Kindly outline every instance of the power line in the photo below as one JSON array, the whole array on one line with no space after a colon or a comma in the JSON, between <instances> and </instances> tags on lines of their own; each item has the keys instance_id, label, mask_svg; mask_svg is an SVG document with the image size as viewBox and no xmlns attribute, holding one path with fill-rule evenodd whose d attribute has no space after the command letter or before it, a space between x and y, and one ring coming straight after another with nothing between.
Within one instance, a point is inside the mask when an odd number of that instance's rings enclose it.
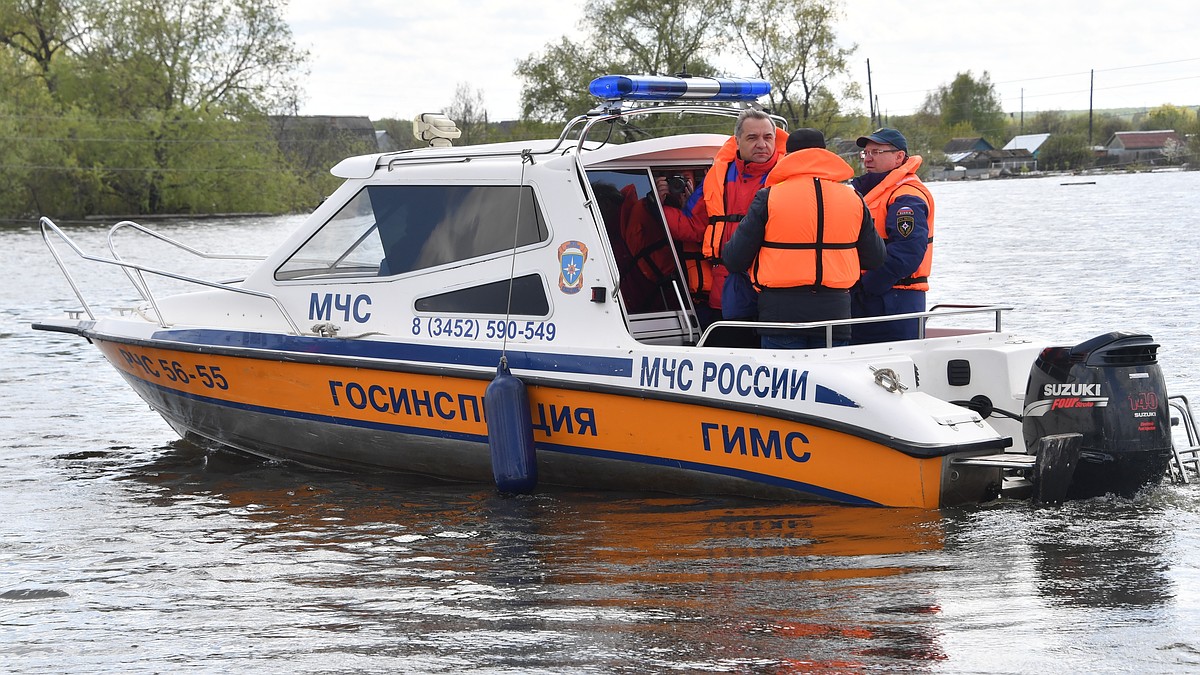
<instances>
[{"instance_id":1,"label":"power line","mask_svg":"<svg viewBox=\"0 0 1200 675\"><path fill-rule=\"evenodd\" d=\"M1025 94L1024 99L1033 98L1086 93L1090 91L1101 91L1133 87L1146 86L1193 79L1200 79L1200 75L1196 75L1171 79L1120 85L1114 85L1106 87L1096 87L1091 90L1086 89L1054 92L1038 94Z\"/></svg>"},{"instance_id":2,"label":"power line","mask_svg":"<svg viewBox=\"0 0 1200 675\"><path fill-rule=\"evenodd\" d=\"M277 169L231 168L227 167L213 168L170 168L148 167L67 166L31 165L0 165L0 170L58 171L69 172L126 172L148 172L168 174L177 173L248 173L271 174L292 173L288 170Z\"/></svg>"},{"instance_id":3,"label":"power line","mask_svg":"<svg viewBox=\"0 0 1200 675\"><path fill-rule=\"evenodd\" d=\"M1127 66L1123 66L1104 69L1095 69L1096 73L1166 65L1196 61L1200 61L1200 57L1194 57L1185 59ZM1017 84L1032 81L1084 75L1088 75L1090 71L1081 71L1081 72L1031 77L992 83L993 85L1006 84ZM929 93L937 89L921 89L881 93L880 96L901 95L919 93Z\"/></svg>"},{"instance_id":4,"label":"power line","mask_svg":"<svg viewBox=\"0 0 1200 675\"><path fill-rule=\"evenodd\" d=\"M323 139L319 138L301 139L288 139L280 140L273 138L245 139L157 139L131 138L69 138L30 136L8 136L0 137L0 141L33 142L90 143L152 144L202 144L225 145L250 144L285 145L310 144L322 144L334 142L341 139Z\"/></svg>"},{"instance_id":5,"label":"power line","mask_svg":"<svg viewBox=\"0 0 1200 675\"><path fill-rule=\"evenodd\" d=\"M1200 57L1138 65L1117 67L1104 69L1095 69L1096 73L1109 72L1154 66L1167 65L1195 61L1200 61ZM1059 78L1064 77L1072 77L1090 74L1091 71L1080 71L1080 72L1058 75L1052 75L1020 79L994 83L995 84L1015 84L1030 81Z\"/></svg>"}]
</instances>

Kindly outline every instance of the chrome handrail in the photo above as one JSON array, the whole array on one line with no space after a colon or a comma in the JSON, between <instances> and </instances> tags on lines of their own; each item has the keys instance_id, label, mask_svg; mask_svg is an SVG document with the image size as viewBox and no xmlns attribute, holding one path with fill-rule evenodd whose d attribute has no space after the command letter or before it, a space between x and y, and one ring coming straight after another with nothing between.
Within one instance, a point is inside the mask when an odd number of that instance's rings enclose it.
<instances>
[{"instance_id":1,"label":"chrome handrail","mask_svg":"<svg viewBox=\"0 0 1200 675\"><path fill-rule=\"evenodd\" d=\"M577 151L589 151L606 145L608 141L595 141L596 148L586 147L587 137L595 125L643 115L666 114L680 115L691 114L727 117L737 117L744 108L724 105L704 105L693 103L638 106L628 108L608 106L601 106L585 114L579 115L568 122L552 146L546 149L532 150L527 146L514 145L511 149L486 151L460 146L452 146L449 150L438 148L436 153L423 153L429 148L419 148L378 154L375 168L385 168L390 171L399 163L440 163L461 162L482 158L517 156L528 153L532 155L548 155L566 152L573 149ZM771 119L786 130L788 121L782 116L770 114ZM578 137L572 137L570 132L582 123Z\"/></svg>"},{"instance_id":2,"label":"chrome handrail","mask_svg":"<svg viewBox=\"0 0 1200 675\"><path fill-rule=\"evenodd\" d=\"M116 249L115 235L121 228L130 228L171 245L202 259L215 260L251 260L260 261L265 260L267 256L256 256L237 254L212 254L201 251L143 226L133 221L124 220L115 224L110 230L107 236L107 246L114 260L124 262ZM140 271L122 267L123 272L145 301L155 304L152 296Z\"/></svg>"},{"instance_id":3,"label":"chrome handrail","mask_svg":"<svg viewBox=\"0 0 1200 675\"><path fill-rule=\"evenodd\" d=\"M153 295L146 284L142 273L152 274L184 282L266 299L272 302L295 335L303 334L279 300L271 294L188 276L125 261L116 254L112 239L113 230L109 234L109 247L114 258L103 258L87 254L49 218L41 217L40 224L42 237L52 255L90 319L94 321L96 317L83 295L49 235L50 230L81 258L87 261L116 266L122 269L140 295L152 306L159 325L164 328L169 327L164 318ZM132 226L176 246L207 258L219 258L223 257L202 253L162 235L157 234L129 221L123 221L112 228ZM260 259L255 256L246 259ZM133 273L138 276L135 282Z\"/></svg>"},{"instance_id":4,"label":"chrome handrail","mask_svg":"<svg viewBox=\"0 0 1200 675\"><path fill-rule=\"evenodd\" d=\"M1173 465L1168 467L1168 474L1171 481L1185 484L1190 482L1188 476L1188 464L1200 477L1200 434L1197 430L1188 399L1182 395L1173 395L1168 397L1168 407L1179 413L1179 421L1183 425L1188 445L1185 449L1177 449L1172 441ZM1171 418L1172 426L1176 418ZM1179 471L1177 476L1175 470Z\"/></svg>"},{"instance_id":5,"label":"chrome handrail","mask_svg":"<svg viewBox=\"0 0 1200 675\"><path fill-rule=\"evenodd\" d=\"M901 314L810 322L724 321L713 322L703 332L696 346L704 346L713 329L726 328L770 328L796 330L807 329L825 329L826 347L833 347L833 327L838 326L877 323L908 319L918 319L918 340L925 337L927 320L931 318L960 315L995 313L995 332L1001 332L1002 323L1001 318L1003 312L1012 310L1013 306L999 305L937 305L927 311Z\"/></svg>"}]
</instances>

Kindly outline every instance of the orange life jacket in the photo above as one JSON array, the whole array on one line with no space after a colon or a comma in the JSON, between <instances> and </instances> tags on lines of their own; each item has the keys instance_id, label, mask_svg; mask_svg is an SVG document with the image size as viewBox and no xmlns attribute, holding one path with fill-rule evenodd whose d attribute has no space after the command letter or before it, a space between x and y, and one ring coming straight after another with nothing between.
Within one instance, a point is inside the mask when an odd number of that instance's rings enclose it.
<instances>
[{"instance_id":1,"label":"orange life jacket","mask_svg":"<svg viewBox=\"0 0 1200 675\"><path fill-rule=\"evenodd\" d=\"M761 247L749 271L751 280L760 288L790 288L815 285L839 289L850 288L861 276L857 245L866 205L851 186L840 183L853 176L853 169L837 155L821 148L798 150L781 159L766 181L770 190L767 201L768 217Z\"/></svg>"},{"instance_id":2,"label":"orange life jacket","mask_svg":"<svg viewBox=\"0 0 1200 675\"><path fill-rule=\"evenodd\" d=\"M740 190L737 195L728 194L727 187L731 167L737 170L738 146L736 137L730 137L717 152L712 166L705 176L703 190L708 222L702 244L702 252L705 257L720 260L724 246L736 228L736 223L743 218L756 192L765 182L765 176L786 153L787 131L776 129L776 153L770 160L761 164L750 165L764 178L764 183L756 184Z\"/></svg>"},{"instance_id":3,"label":"orange life jacket","mask_svg":"<svg viewBox=\"0 0 1200 675\"><path fill-rule=\"evenodd\" d=\"M707 304L709 295L713 284L712 264L703 257L700 244L691 242L677 242L679 255L684 268L684 273L689 291L697 302Z\"/></svg>"},{"instance_id":4,"label":"orange life jacket","mask_svg":"<svg viewBox=\"0 0 1200 675\"><path fill-rule=\"evenodd\" d=\"M918 155L908 157L904 164L890 172L887 177L864 196L864 200L872 215L877 231L886 244L887 240L886 221L888 207L897 198L904 195L916 196L924 201L928 208L927 224L928 228L928 243L925 254L918 268L909 276L900 280L894 285L895 289L928 291L928 280L932 266L934 231L934 201L927 187L921 182L916 173L922 162L922 157Z\"/></svg>"}]
</instances>

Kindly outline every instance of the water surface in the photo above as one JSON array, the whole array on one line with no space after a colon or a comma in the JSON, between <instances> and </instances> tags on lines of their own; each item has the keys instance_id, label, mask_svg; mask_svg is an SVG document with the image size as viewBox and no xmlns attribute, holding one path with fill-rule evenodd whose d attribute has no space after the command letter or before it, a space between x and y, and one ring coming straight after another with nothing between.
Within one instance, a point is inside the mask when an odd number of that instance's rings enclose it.
<instances>
[{"instance_id":1,"label":"water surface","mask_svg":"<svg viewBox=\"0 0 1200 675\"><path fill-rule=\"evenodd\" d=\"M737 500L551 490L520 498L500 498L493 489L325 473L204 450L180 441L83 339L31 330L29 324L79 306L32 227L0 229L5 283L0 291L0 611L0 671L30 673L87 672L743 673L974 672L1170 673L1200 669L1200 484L1165 485L1129 499L1103 498L1048 509L1010 502L949 510L869 509ZM1061 185L1078 177L932 184L938 206L932 302L1009 303L1006 326L1071 344L1114 329L1148 331L1163 345L1160 356L1172 392L1200 397L1200 313L1196 306L1200 228L1194 205L1200 172L1088 177L1095 185ZM201 250L267 252L289 235L297 218L161 223L161 230ZM119 272L75 268L100 310L134 304L135 296ZM101 250L108 228L76 226L70 233L91 251ZM239 263L211 271L237 277ZM143 254L167 266L158 250Z\"/></svg>"}]
</instances>

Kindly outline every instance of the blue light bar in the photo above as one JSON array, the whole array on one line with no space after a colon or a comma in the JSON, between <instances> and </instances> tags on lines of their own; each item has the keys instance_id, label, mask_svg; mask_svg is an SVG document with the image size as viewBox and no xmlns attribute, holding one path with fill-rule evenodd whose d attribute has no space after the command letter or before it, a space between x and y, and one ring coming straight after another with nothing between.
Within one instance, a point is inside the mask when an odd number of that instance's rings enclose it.
<instances>
[{"instance_id":1,"label":"blue light bar","mask_svg":"<svg viewBox=\"0 0 1200 675\"><path fill-rule=\"evenodd\" d=\"M596 97L611 101L623 100L664 101L683 99L698 99L718 101L752 101L771 93L771 84L764 80L745 78L725 78L609 75L594 79L589 86L589 92Z\"/></svg>"}]
</instances>

